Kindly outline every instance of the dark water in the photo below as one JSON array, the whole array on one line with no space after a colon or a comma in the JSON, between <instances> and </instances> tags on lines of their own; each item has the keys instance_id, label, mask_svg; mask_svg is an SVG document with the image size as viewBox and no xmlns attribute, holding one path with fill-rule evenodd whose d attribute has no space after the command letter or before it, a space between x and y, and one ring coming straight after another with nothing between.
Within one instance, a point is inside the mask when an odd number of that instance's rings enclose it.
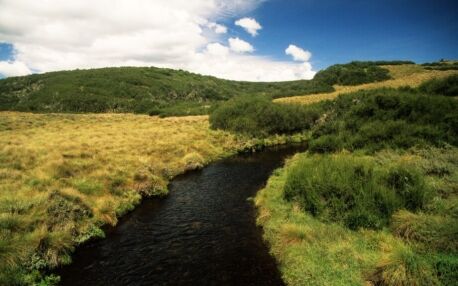
<instances>
[{"instance_id":1,"label":"dark water","mask_svg":"<svg viewBox=\"0 0 458 286\"><path fill-rule=\"evenodd\" d=\"M249 198L254 196L258 190L264 186L271 172L282 164L285 158L304 148L296 145L296 147L282 147L248 155L238 155L213 164L201 170L177 177L170 184L170 193L167 198L146 200L133 212L121 220L117 227L111 230L105 239L86 244L77 250L72 264L60 270L58 274L62 275L62 285L263 285L283 285L275 260L268 254L268 249L262 239L262 231L255 225L255 208Z\"/></svg>"}]
</instances>

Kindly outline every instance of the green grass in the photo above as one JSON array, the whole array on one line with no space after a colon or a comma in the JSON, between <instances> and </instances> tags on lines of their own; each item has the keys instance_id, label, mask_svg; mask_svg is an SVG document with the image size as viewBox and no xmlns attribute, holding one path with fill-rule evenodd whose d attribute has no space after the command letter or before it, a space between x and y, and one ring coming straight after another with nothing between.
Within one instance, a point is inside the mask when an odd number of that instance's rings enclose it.
<instances>
[{"instance_id":1,"label":"green grass","mask_svg":"<svg viewBox=\"0 0 458 286\"><path fill-rule=\"evenodd\" d=\"M344 153L325 156L305 153L297 155L286 163L285 167L274 172L266 187L259 192L255 200L259 212L257 221L264 228L264 235L279 263L284 280L289 285L369 285L444 285L451 285L455 284L458 255L456 251L458 226L456 214L458 177L458 166L456 162L458 149L450 147L445 149L434 148L409 150L405 152L383 151L370 156ZM345 201L342 189L353 190L358 196L363 189L366 193L365 198L384 187L376 182L379 178L384 181L394 166L399 169L399 164L406 164L421 174L422 185L431 190L431 197L418 209L395 209L385 222L385 227L375 228L371 225L352 230L352 224L348 225L345 218L351 212L340 207L357 206L361 201L351 204L341 204L340 200L331 202L336 196ZM302 194L308 197L312 193L317 194L326 205L318 215L304 203ZM360 180L361 171L355 172L354 165L364 165L367 171L372 170L372 180ZM449 168L447 174L431 171L431 165L438 169L445 164ZM377 216L379 209L375 206L365 209L366 213ZM296 180L294 191L299 195L291 196L292 180ZM372 201L368 203L382 204L382 200ZM409 188L416 185L405 181ZM395 202L403 202L399 198Z\"/></svg>"}]
</instances>

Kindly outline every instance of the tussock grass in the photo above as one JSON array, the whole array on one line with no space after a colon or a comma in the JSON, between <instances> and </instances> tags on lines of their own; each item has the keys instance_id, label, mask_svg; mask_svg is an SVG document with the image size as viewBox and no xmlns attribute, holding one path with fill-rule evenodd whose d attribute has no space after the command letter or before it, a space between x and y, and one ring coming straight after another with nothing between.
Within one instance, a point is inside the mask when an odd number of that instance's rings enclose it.
<instances>
[{"instance_id":1,"label":"tussock grass","mask_svg":"<svg viewBox=\"0 0 458 286\"><path fill-rule=\"evenodd\" d=\"M428 70L421 66L417 65L389 65L383 67L388 69L392 78L386 81L376 82L352 86L343 86L335 85L334 87L335 91L330 93L320 93L309 95L280 98L273 100L276 102L282 103L311 104L326 100L332 100L342 94L350 93L362 90L377 89L385 87L396 88L407 86L414 88L419 86L424 82L433 79L440 79L448 77L448 76L458 74L458 71L454 70L443 71L437 70Z\"/></svg>"},{"instance_id":2,"label":"tussock grass","mask_svg":"<svg viewBox=\"0 0 458 286\"><path fill-rule=\"evenodd\" d=\"M383 286L405 286L409 285L422 286L426 286L441 285L431 265L427 263L424 258L416 254L408 246L404 246L395 249L389 254L382 258L382 259L377 266L376 270L369 278L373 284Z\"/></svg>"},{"instance_id":3,"label":"tussock grass","mask_svg":"<svg viewBox=\"0 0 458 286\"><path fill-rule=\"evenodd\" d=\"M207 116L161 118L148 116L127 114L38 114L2 112L0 116L0 285L40 283L40 271L70 262L70 254L74 246L91 238L105 236L99 226L106 224L115 225L118 217L133 209L143 197L166 195L168 181L173 177L188 170L200 168L212 161L240 150L269 144L286 143L288 138L279 136L260 140L234 136L226 132L210 130Z\"/></svg>"},{"instance_id":4,"label":"tussock grass","mask_svg":"<svg viewBox=\"0 0 458 286\"><path fill-rule=\"evenodd\" d=\"M289 285L451 285L456 281L457 260L456 255L457 219L456 215L458 178L457 147L443 148L411 149L407 151L384 150L369 156L355 153L345 153L329 155L343 160L339 163L320 167L320 161L330 160L323 155L299 154L288 160L284 168L276 170L269 180L267 186L254 198L259 211L257 222L264 228L264 237L271 247L272 254L277 258L285 282ZM333 182L353 170L342 170L338 167L353 162L364 165L363 169L369 172L368 167L372 167L373 184L367 182L365 191L370 193L381 187L376 181L386 179L396 165L408 165L421 173L423 181L431 191L431 196L420 210L408 211L402 208L389 216L386 227L374 229L370 226L352 230L345 223L345 212L340 212L341 219L328 219L334 207L332 204L323 209L320 216L315 216L299 197L285 198L291 187L288 183L292 176L303 182L303 186L309 186L309 192L323 192L326 186L336 185L337 189L329 188L340 194L345 185L352 184L354 192L359 193L357 181L352 180ZM304 167L304 163L310 165L311 169L297 176L296 168ZM377 214L376 210L368 208L367 212ZM445 169L448 171L432 171ZM382 175L377 178L378 171ZM356 204L346 204L347 207ZM339 200L333 202L339 204Z\"/></svg>"}]
</instances>

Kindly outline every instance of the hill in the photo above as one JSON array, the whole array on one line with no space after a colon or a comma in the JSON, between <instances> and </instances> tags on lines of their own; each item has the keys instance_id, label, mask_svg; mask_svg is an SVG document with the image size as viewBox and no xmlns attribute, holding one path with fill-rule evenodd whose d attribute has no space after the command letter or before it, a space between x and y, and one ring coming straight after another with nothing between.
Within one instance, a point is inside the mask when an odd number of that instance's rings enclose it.
<instances>
[{"instance_id":1,"label":"hill","mask_svg":"<svg viewBox=\"0 0 458 286\"><path fill-rule=\"evenodd\" d=\"M274 98L321 93L329 93L335 90L333 85L338 84L349 86L365 83L379 82L393 79L385 65L399 65L412 64L412 62L393 61L389 62L380 61L378 62L356 62L334 65L318 73L314 80L303 80L284 82L245 82L225 80L209 76L204 76L184 71L151 67L129 67L63 71L9 78L0 80L0 110L34 112L45 113L49 112L58 113L115 113L130 112L165 116L176 115L192 115L207 114L212 106L236 96L248 95L253 96L265 96Z\"/></svg>"},{"instance_id":2,"label":"hill","mask_svg":"<svg viewBox=\"0 0 458 286\"><path fill-rule=\"evenodd\" d=\"M328 85L306 80L271 83L243 82L224 80L209 76L204 76L184 71L149 67L123 67L121 68L108 68L85 70L63 71L32 75L23 77L16 77L0 80L0 110L9 110L39 112L70 112L74 113L89 112L133 112L138 113L187 115L192 114L205 114L209 106L216 102L226 100L234 96L248 94L265 95L274 97L332 91L332 87Z\"/></svg>"},{"instance_id":3,"label":"hill","mask_svg":"<svg viewBox=\"0 0 458 286\"><path fill-rule=\"evenodd\" d=\"M336 84L333 85L335 91L331 92L319 93L311 95L304 95L280 98L276 99L275 102L289 103L310 104L324 100L334 99L339 95L354 92L361 90L376 89L385 87L390 88L397 88L407 86L414 88L417 87L424 82L435 78L438 79L445 78L451 75L458 74L458 70L440 68L438 69L430 68L430 66L412 64L394 65L384 65L383 68L389 70L390 79L383 81L378 81L348 86ZM450 66L454 66L451 63Z\"/></svg>"}]
</instances>

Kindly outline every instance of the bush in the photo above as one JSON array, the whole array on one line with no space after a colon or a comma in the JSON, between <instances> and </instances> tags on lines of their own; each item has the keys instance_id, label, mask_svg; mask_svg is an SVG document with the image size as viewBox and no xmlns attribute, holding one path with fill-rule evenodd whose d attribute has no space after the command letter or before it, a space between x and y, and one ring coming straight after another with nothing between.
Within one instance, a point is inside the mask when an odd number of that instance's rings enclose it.
<instances>
[{"instance_id":1,"label":"bush","mask_svg":"<svg viewBox=\"0 0 458 286\"><path fill-rule=\"evenodd\" d=\"M337 154L337 155L305 156L296 162L289 170L284 189L284 196L286 200L298 202L304 211L308 212L324 221L341 222L350 229L367 228L378 229L389 224L391 216L397 209L404 208L415 210L423 208L428 190L425 186L422 176L417 176L418 172L414 167L397 164L388 171L376 163L374 158L356 157L351 155Z\"/></svg>"},{"instance_id":2,"label":"bush","mask_svg":"<svg viewBox=\"0 0 458 286\"><path fill-rule=\"evenodd\" d=\"M295 105L289 105L275 104L268 98L260 96L245 96L232 99L218 106L210 115L210 124L213 129L222 129L251 136L263 137L274 134L290 134L303 131L309 129L319 117L318 110Z\"/></svg>"},{"instance_id":3,"label":"bush","mask_svg":"<svg viewBox=\"0 0 458 286\"><path fill-rule=\"evenodd\" d=\"M418 171L416 169L401 165L396 165L390 169L384 179L386 183L391 189L395 190L396 193L402 201L402 204L406 209L414 211L418 209L423 208L427 197L428 191L424 183L422 178L422 174Z\"/></svg>"},{"instance_id":4,"label":"bush","mask_svg":"<svg viewBox=\"0 0 458 286\"><path fill-rule=\"evenodd\" d=\"M433 79L425 82L419 86L419 90L425 93L429 94L449 96L458 96L458 75L453 75L446 78L440 79Z\"/></svg>"},{"instance_id":5,"label":"bush","mask_svg":"<svg viewBox=\"0 0 458 286\"><path fill-rule=\"evenodd\" d=\"M389 71L377 65L373 62L352 62L348 64L340 64L334 65L328 68L317 73L314 78L315 81L321 82L325 83L329 85L357 85L365 83L375 82L382 81L390 79Z\"/></svg>"},{"instance_id":6,"label":"bush","mask_svg":"<svg viewBox=\"0 0 458 286\"><path fill-rule=\"evenodd\" d=\"M391 89L378 89L380 90L361 91L350 94L341 95L332 104L322 105L327 115L325 121L319 125L313 131L310 144L312 152L331 152L345 149L350 150L365 149L370 152L378 151L384 148L396 148L405 149L416 145L423 146L431 145L436 146L441 146L445 144L458 145L458 102L452 98L440 96L426 96L413 91L407 91Z\"/></svg>"},{"instance_id":7,"label":"bush","mask_svg":"<svg viewBox=\"0 0 458 286\"><path fill-rule=\"evenodd\" d=\"M341 149L343 144L342 140L338 137L335 135L324 135L314 140L309 143L309 149L311 152L318 153L325 153L334 152Z\"/></svg>"}]
</instances>

